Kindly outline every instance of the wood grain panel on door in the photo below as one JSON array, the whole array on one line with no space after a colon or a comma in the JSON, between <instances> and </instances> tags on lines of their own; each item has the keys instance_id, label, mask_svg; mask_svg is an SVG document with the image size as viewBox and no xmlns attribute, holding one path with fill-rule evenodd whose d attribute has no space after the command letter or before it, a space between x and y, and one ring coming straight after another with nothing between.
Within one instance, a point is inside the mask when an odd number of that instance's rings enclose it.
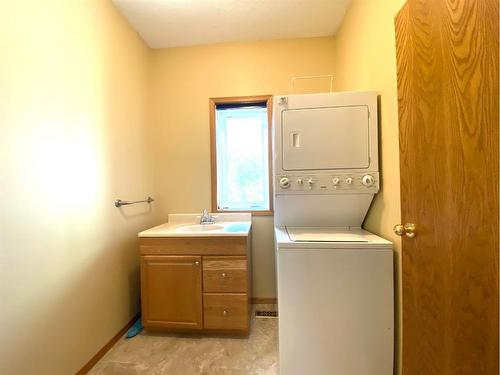
<instances>
[{"instance_id":1,"label":"wood grain panel on door","mask_svg":"<svg viewBox=\"0 0 500 375\"><path fill-rule=\"evenodd\" d=\"M202 268L200 256L141 256L141 277L142 317L144 326L148 327L194 329L199 329L203 328L202 313Z\"/></svg>"},{"instance_id":2,"label":"wood grain panel on door","mask_svg":"<svg viewBox=\"0 0 500 375\"><path fill-rule=\"evenodd\" d=\"M498 0L408 0L396 19L402 223L416 223L418 233L414 239L403 237L402 250L403 312L403 375L458 375L465 374L498 375L498 203L498 124Z\"/></svg>"}]
</instances>

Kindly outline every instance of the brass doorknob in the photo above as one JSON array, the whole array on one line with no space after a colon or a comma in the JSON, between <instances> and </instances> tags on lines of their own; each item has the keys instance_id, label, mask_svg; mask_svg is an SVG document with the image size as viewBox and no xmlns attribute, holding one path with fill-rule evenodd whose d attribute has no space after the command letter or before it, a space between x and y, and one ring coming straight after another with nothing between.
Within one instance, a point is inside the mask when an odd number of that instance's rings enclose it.
<instances>
[{"instance_id":1,"label":"brass doorknob","mask_svg":"<svg viewBox=\"0 0 500 375\"><path fill-rule=\"evenodd\" d=\"M416 228L415 224L411 223L407 223L404 225L405 235L410 238L414 238L416 234Z\"/></svg>"},{"instance_id":2,"label":"brass doorknob","mask_svg":"<svg viewBox=\"0 0 500 375\"><path fill-rule=\"evenodd\" d=\"M398 224L393 227L393 231L396 235L401 236L403 236L405 232L404 227L402 224Z\"/></svg>"},{"instance_id":3,"label":"brass doorknob","mask_svg":"<svg viewBox=\"0 0 500 375\"><path fill-rule=\"evenodd\" d=\"M410 238L414 238L416 234L416 228L415 224L411 223L410 223L403 224L398 224L393 227L393 231L396 235L401 236L405 235L406 237Z\"/></svg>"}]
</instances>

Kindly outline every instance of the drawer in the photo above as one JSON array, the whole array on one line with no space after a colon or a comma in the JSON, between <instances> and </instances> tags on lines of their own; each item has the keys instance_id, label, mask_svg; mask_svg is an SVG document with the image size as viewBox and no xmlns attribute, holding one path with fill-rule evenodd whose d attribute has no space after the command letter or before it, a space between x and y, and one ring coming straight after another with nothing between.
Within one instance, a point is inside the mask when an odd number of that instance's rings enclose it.
<instances>
[{"instance_id":1,"label":"drawer","mask_svg":"<svg viewBox=\"0 0 500 375\"><path fill-rule=\"evenodd\" d=\"M247 291L248 276L247 271L247 262L246 257L203 257L203 288L204 292L213 293L246 293Z\"/></svg>"},{"instance_id":2,"label":"drawer","mask_svg":"<svg viewBox=\"0 0 500 375\"><path fill-rule=\"evenodd\" d=\"M229 255L243 256L247 254L249 237L227 237L211 238L189 237L142 237L139 239L140 245L140 255L208 255L231 256Z\"/></svg>"},{"instance_id":3,"label":"drawer","mask_svg":"<svg viewBox=\"0 0 500 375\"><path fill-rule=\"evenodd\" d=\"M204 329L225 330L248 330L249 315L248 314L248 298L247 294L204 294L203 298L204 322Z\"/></svg>"}]
</instances>

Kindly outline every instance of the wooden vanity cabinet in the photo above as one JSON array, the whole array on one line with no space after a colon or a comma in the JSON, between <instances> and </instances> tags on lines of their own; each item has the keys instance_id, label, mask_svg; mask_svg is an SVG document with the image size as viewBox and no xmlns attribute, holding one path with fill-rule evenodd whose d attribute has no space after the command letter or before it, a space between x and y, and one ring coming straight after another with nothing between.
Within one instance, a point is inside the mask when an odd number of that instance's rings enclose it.
<instances>
[{"instance_id":1,"label":"wooden vanity cabinet","mask_svg":"<svg viewBox=\"0 0 500 375\"><path fill-rule=\"evenodd\" d=\"M221 332L248 334L250 319L250 237L240 237L140 238L140 247L142 322L147 330Z\"/></svg>"}]
</instances>

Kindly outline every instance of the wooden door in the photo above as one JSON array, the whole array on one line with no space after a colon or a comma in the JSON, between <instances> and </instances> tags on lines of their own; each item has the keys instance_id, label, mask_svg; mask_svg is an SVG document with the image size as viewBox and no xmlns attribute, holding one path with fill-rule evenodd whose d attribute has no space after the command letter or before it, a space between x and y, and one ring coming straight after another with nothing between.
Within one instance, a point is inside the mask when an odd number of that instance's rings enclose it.
<instances>
[{"instance_id":1,"label":"wooden door","mask_svg":"<svg viewBox=\"0 0 500 375\"><path fill-rule=\"evenodd\" d=\"M144 327L153 327L187 329L201 329L203 325L202 316L202 269L200 256L141 256L141 282L142 316Z\"/></svg>"},{"instance_id":2,"label":"wooden door","mask_svg":"<svg viewBox=\"0 0 500 375\"><path fill-rule=\"evenodd\" d=\"M498 0L409 0L396 17L396 29L399 117L402 222L416 224L416 235L413 239L403 235L402 247L403 317L403 375L473 375L498 375L498 236L498 189L498 129L499 125L498 110Z\"/></svg>"}]
</instances>

